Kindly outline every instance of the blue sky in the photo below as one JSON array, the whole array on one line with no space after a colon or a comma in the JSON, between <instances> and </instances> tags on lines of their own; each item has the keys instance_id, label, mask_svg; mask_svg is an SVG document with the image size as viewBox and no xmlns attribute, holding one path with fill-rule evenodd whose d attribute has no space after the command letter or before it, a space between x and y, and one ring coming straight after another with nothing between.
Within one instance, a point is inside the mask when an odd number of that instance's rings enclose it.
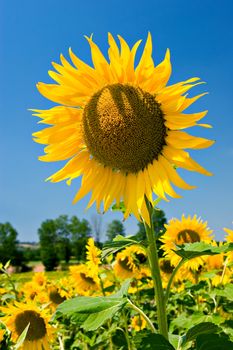
<instances>
[{"instance_id":1,"label":"blue sky","mask_svg":"<svg viewBox=\"0 0 233 350\"><path fill-rule=\"evenodd\" d=\"M165 210L167 218L196 213L206 220L214 231L218 239L223 239L222 227L232 228L233 214L232 202L233 194L233 144L232 140L233 120L233 99L232 86L233 60L232 1L222 0L171 1L153 0L139 1L135 0L65 1L51 0L29 1L0 0L1 66L1 88L0 115L1 119L0 142L0 222L9 221L18 230L20 240L37 240L37 230L43 220L56 217L61 214L76 215L81 218L85 217L90 220L95 213L95 208L85 212L88 197L74 206L70 203L79 186L80 180L74 181L70 188L64 183L52 184L43 180L59 168L62 164L38 162L37 157L43 153L41 145L35 144L32 140L31 134L39 129L35 119L27 109L32 108L46 109L52 107L52 103L41 96L34 85L39 81L50 82L47 72L51 67L52 60L58 62L60 53L67 55L69 47L86 62L91 63L88 44L83 36L94 33L94 39L106 55L107 49L107 33L120 34L132 45L138 39L145 40L148 31L152 32L155 62L162 60L166 47L170 48L173 67L172 83L194 76L200 76L207 84L193 89L193 93L209 91L209 95L205 97L193 107L193 111L209 110L206 122L213 124L213 129L199 129L192 132L216 140L216 144L210 149L192 152L193 157L214 174L212 178L185 171L180 172L187 182L198 186L196 190L181 192L183 199L173 199L168 203L162 203L161 207ZM128 233L134 233L137 227L135 219L131 218L125 224ZM122 219L120 215L109 212L103 216L104 226L114 218Z\"/></svg>"}]
</instances>

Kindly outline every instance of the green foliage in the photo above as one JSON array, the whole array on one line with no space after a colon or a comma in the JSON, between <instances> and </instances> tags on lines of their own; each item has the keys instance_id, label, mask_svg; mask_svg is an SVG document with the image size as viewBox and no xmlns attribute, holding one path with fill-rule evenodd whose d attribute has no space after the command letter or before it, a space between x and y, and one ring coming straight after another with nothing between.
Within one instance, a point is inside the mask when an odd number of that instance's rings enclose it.
<instances>
[{"instance_id":1,"label":"green foliage","mask_svg":"<svg viewBox=\"0 0 233 350\"><path fill-rule=\"evenodd\" d=\"M195 350L232 350L233 348L233 343L224 336L221 336L217 334L201 334L203 335L199 335L196 340L196 345Z\"/></svg>"},{"instance_id":2,"label":"green foliage","mask_svg":"<svg viewBox=\"0 0 233 350\"><path fill-rule=\"evenodd\" d=\"M103 247L102 254L102 259L106 258L108 256L117 252L122 249L134 244L138 244L138 241L134 239L135 237L136 236L123 237L125 236L117 235L113 240L113 241L105 243Z\"/></svg>"},{"instance_id":3,"label":"green foliage","mask_svg":"<svg viewBox=\"0 0 233 350\"><path fill-rule=\"evenodd\" d=\"M125 236L125 230L124 226L122 222L118 220L113 220L112 222L108 224L106 232L107 241L111 241L110 242L118 235Z\"/></svg>"},{"instance_id":4,"label":"green foliage","mask_svg":"<svg viewBox=\"0 0 233 350\"><path fill-rule=\"evenodd\" d=\"M127 298L111 297L77 297L66 301L59 305L57 309L57 316L62 315L70 316L72 320L81 325L81 327L88 331L96 330L99 327L108 319L112 318L118 311L122 309L127 302Z\"/></svg>"},{"instance_id":5,"label":"green foliage","mask_svg":"<svg viewBox=\"0 0 233 350\"><path fill-rule=\"evenodd\" d=\"M183 337L182 342L182 346L191 341L195 340L197 337L198 336L202 334L209 334L217 332L219 329L219 327L217 325L210 322L203 322L194 326L188 330L187 334Z\"/></svg>"},{"instance_id":6,"label":"green foliage","mask_svg":"<svg viewBox=\"0 0 233 350\"><path fill-rule=\"evenodd\" d=\"M56 232L56 225L54 220L47 220L43 222L42 222L41 226L38 231L39 239L40 239L41 255L41 259L47 271L52 271L57 265L58 267L59 259L56 248L57 233Z\"/></svg>"},{"instance_id":7,"label":"green foliage","mask_svg":"<svg viewBox=\"0 0 233 350\"><path fill-rule=\"evenodd\" d=\"M19 266L22 264L23 260L23 255L21 251L17 249L17 242L18 244L17 237L18 233L17 232L12 226L9 222L5 223L0 223L0 261L4 264L8 261L10 260L12 265Z\"/></svg>"},{"instance_id":8,"label":"green foliage","mask_svg":"<svg viewBox=\"0 0 233 350\"><path fill-rule=\"evenodd\" d=\"M61 215L56 219L55 220L56 232L57 236L56 241L56 247L59 260L65 260L66 263L68 263L71 257L72 253L72 248L70 238L71 238L70 225L69 220L67 215Z\"/></svg>"},{"instance_id":9,"label":"green foliage","mask_svg":"<svg viewBox=\"0 0 233 350\"><path fill-rule=\"evenodd\" d=\"M159 334L153 334L145 332L141 332L137 334L135 341L135 343L137 347L137 349L154 350L175 350L175 349L170 342L161 335Z\"/></svg>"},{"instance_id":10,"label":"green foliage","mask_svg":"<svg viewBox=\"0 0 233 350\"><path fill-rule=\"evenodd\" d=\"M88 238L90 237L92 232L91 227L89 223L86 219L79 220L76 216L72 216L70 220L69 227L70 232L71 236L71 240L73 253L76 259L80 261L81 260L85 260L86 251L85 246L87 243Z\"/></svg>"},{"instance_id":11,"label":"green foliage","mask_svg":"<svg viewBox=\"0 0 233 350\"><path fill-rule=\"evenodd\" d=\"M183 259L188 260L201 256L208 255L214 255L225 252L232 251L233 249L232 244L227 244L220 246L222 247L215 246L211 246L213 245L203 242L195 242L193 243L188 243L184 244L181 246L177 246L181 248L182 249L174 250L173 250L176 254L183 258Z\"/></svg>"}]
</instances>

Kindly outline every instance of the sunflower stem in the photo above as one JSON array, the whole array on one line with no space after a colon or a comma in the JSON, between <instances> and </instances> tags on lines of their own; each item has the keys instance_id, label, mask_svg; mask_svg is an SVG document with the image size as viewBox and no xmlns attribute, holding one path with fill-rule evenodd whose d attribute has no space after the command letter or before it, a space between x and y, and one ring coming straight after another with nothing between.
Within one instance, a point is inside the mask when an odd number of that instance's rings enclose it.
<instances>
[{"instance_id":1,"label":"sunflower stem","mask_svg":"<svg viewBox=\"0 0 233 350\"><path fill-rule=\"evenodd\" d=\"M161 334L168 340L168 332L167 319L166 308L165 297L163 289L159 265L159 261L156 243L156 239L154 230L153 226L153 222L152 218L154 209L146 197L146 202L150 218L150 227L145 221L144 224L147 236L148 244L148 256L151 273L154 285L155 297L156 304L157 308L157 313L159 332Z\"/></svg>"},{"instance_id":2,"label":"sunflower stem","mask_svg":"<svg viewBox=\"0 0 233 350\"><path fill-rule=\"evenodd\" d=\"M156 333L156 330L152 322L151 321L141 309L131 302L132 301L128 299L128 306L130 307L141 315L145 320L153 333Z\"/></svg>"},{"instance_id":3,"label":"sunflower stem","mask_svg":"<svg viewBox=\"0 0 233 350\"><path fill-rule=\"evenodd\" d=\"M172 283L174 279L174 278L181 266L185 263L186 259L181 259L178 264L173 271L168 282L165 295L165 301L167 304L169 296Z\"/></svg>"}]
</instances>

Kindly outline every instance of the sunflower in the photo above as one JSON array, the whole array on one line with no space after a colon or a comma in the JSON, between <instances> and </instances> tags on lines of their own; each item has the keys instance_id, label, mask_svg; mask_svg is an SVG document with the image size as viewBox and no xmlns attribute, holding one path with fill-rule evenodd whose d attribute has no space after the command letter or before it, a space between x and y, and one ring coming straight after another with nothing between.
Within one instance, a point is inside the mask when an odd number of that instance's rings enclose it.
<instances>
[{"instance_id":1,"label":"sunflower","mask_svg":"<svg viewBox=\"0 0 233 350\"><path fill-rule=\"evenodd\" d=\"M46 284L47 280L47 279L44 272L36 272L33 276L32 281L36 283L37 284L42 287L43 286Z\"/></svg>"},{"instance_id":2,"label":"sunflower","mask_svg":"<svg viewBox=\"0 0 233 350\"><path fill-rule=\"evenodd\" d=\"M22 289L22 291L27 301L28 300L33 300L43 292L43 288L36 282L32 280L32 281L27 282L23 284Z\"/></svg>"},{"instance_id":3,"label":"sunflower","mask_svg":"<svg viewBox=\"0 0 233 350\"><path fill-rule=\"evenodd\" d=\"M63 295L61 295L59 288L53 284L52 284L47 287L48 298L50 303L49 307L50 306L53 311L57 308L56 307L64 301L66 300L66 297Z\"/></svg>"},{"instance_id":4,"label":"sunflower","mask_svg":"<svg viewBox=\"0 0 233 350\"><path fill-rule=\"evenodd\" d=\"M89 238L86 246L87 252L86 257L87 255L87 265L90 269L94 269L97 274L98 274L98 267L100 264L100 260L101 250L96 247L94 243L94 239L93 238Z\"/></svg>"},{"instance_id":5,"label":"sunflower","mask_svg":"<svg viewBox=\"0 0 233 350\"><path fill-rule=\"evenodd\" d=\"M145 319L140 316L137 315L132 318L131 323L132 328L136 331L140 331L144 329L144 327L145 329L147 324L145 320Z\"/></svg>"},{"instance_id":6,"label":"sunflower","mask_svg":"<svg viewBox=\"0 0 233 350\"><path fill-rule=\"evenodd\" d=\"M6 315L2 319L12 334L12 339L15 343L18 338L27 326L30 324L28 330L26 337L22 346L22 350L46 350L50 349L49 343L53 338L53 334L52 326L48 324L50 317L48 312L44 310L40 310L35 303L29 302L25 303L15 302L15 305L8 305L8 307L0 308Z\"/></svg>"},{"instance_id":7,"label":"sunflower","mask_svg":"<svg viewBox=\"0 0 233 350\"><path fill-rule=\"evenodd\" d=\"M170 52L167 50L164 60L155 67L152 57L152 40L149 32L142 55L137 66L135 68L135 57L140 41L136 42L131 50L123 38L119 35L120 49L110 33L108 37L109 45L109 62L104 56L91 37L86 37L91 49L93 67L86 64L70 50L71 65L61 54L61 64L51 63L56 71L49 71L49 75L57 83L49 84L40 82L37 86L40 93L45 97L58 104L48 110L33 110L34 114L40 118L42 123L50 126L33 134L34 140L39 143L47 145L44 150L46 154L38 158L44 162L67 161L64 167L48 178L52 183L66 180L69 185L73 179L82 176L81 187L74 199L74 203L92 191L89 207L95 202L98 210L103 202L103 210L107 211L113 202L119 203L124 200L126 209L125 218L132 212L140 221L142 216L149 223L145 197L152 203L154 194L167 201L167 195L171 197L180 197L173 189L172 184L183 189L193 189L179 175L176 169L178 167L208 175L212 175L191 158L186 149L202 149L212 145L213 141L187 134L183 129L197 125L205 127L210 125L196 123L206 115L207 111L189 114L183 114L184 110L206 93L189 98L186 93L193 87L202 83L199 78L192 78L167 86L171 73Z\"/></svg>"},{"instance_id":8,"label":"sunflower","mask_svg":"<svg viewBox=\"0 0 233 350\"><path fill-rule=\"evenodd\" d=\"M100 288L100 280L95 270L93 271L89 269L87 265L83 264L79 264L81 265L74 266L70 266L70 272L73 279L73 282L75 287L78 294L83 295L91 295L96 292L99 292Z\"/></svg>"},{"instance_id":9,"label":"sunflower","mask_svg":"<svg viewBox=\"0 0 233 350\"><path fill-rule=\"evenodd\" d=\"M146 252L143 248L138 245L133 245L126 248L120 252L116 255L116 260L114 264L114 271L117 277L124 279L135 277L133 278L141 278L141 273L140 269L143 264L147 261Z\"/></svg>"},{"instance_id":10,"label":"sunflower","mask_svg":"<svg viewBox=\"0 0 233 350\"><path fill-rule=\"evenodd\" d=\"M224 228L224 231L228 234L225 237L226 241L229 243L233 243L233 230L226 228ZM229 262L233 262L233 252L231 251L227 253L228 260Z\"/></svg>"},{"instance_id":11,"label":"sunflower","mask_svg":"<svg viewBox=\"0 0 233 350\"><path fill-rule=\"evenodd\" d=\"M207 222L203 222L199 217L198 219L195 214L192 219L191 216L185 217L183 214L181 221L175 218L171 219L169 223L164 225L166 229L165 234L161 237L161 241L164 243L161 247L164 251L164 255L171 261L171 265L176 266L179 262L181 258L174 252L178 249L176 245L181 245L185 243L192 243L202 241L210 243L212 239L211 235L212 231L207 226ZM185 263L185 266L194 270L197 271L200 266L203 265L203 260L200 256Z\"/></svg>"},{"instance_id":12,"label":"sunflower","mask_svg":"<svg viewBox=\"0 0 233 350\"><path fill-rule=\"evenodd\" d=\"M0 329L0 344L2 342L4 337L5 331L4 329Z\"/></svg>"}]
</instances>

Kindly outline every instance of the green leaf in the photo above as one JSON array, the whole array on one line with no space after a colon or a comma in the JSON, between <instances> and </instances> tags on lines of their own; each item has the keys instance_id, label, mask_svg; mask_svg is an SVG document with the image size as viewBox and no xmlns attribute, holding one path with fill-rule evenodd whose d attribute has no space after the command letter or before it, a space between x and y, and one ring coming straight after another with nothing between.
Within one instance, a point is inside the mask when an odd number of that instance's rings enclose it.
<instances>
[{"instance_id":1,"label":"green leaf","mask_svg":"<svg viewBox=\"0 0 233 350\"><path fill-rule=\"evenodd\" d=\"M94 330L101 326L107 319L112 318L115 314L117 312L123 308L127 302L127 299L122 297L116 297L112 296L108 297L86 297L77 297L70 300L65 301L58 306L56 313L57 317L61 315L65 315L72 318L72 320L76 322L82 326L85 330L89 331Z\"/></svg>"},{"instance_id":2,"label":"green leaf","mask_svg":"<svg viewBox=\"0 0 233 350\"><path fill-rule=\"evenodd\" d=\"M112 208L112 211L120 211L124 214L126 212L126 208L124 203L122 200L118 206L116 203L112 206L111 210Z\"/></svg>"},{"instance_id":3,"label":"green leaf","mask_svg":"<svg viewBox=\"0 0 233 350\"><path fill-rule=\"evenodd\" d=\"M204 242L197 242L193 243L187 243L176 247L181 248L177 250L173 250L176 254L180 256L184 259L189 260L200 256L207 255L214 255L229 251L231 248L228 243L220 247L213 246Z\"/></svg>"},{"instance_id":4,"label":"green leaf","mask_svg":"<svg viewBox=\"0 0 233 350\"><path fill-rule=\"evenodd\" d=\"M16 344L15 345L14 349L16 350L20 348L22 345L27 335L28 330L30 325L30 323L28 323L28 324L24 330L19 337Z\"/></svg>"},{"instance_id":5,"label":"green leaf","mask_svg":"<svg viewBox=\"0 0 233 350\"><path fill-rule=\"evenodd\" d=\"M233 348L233 343L226 338L227 337L220 336L216 334L202 334L197 337L196 344L196 350L232 350Z\"/></svg>"},{"instance_id":6,"label":"green leaf","mask_svg":"<svg viewBox=\"0 0 233 350\"><path fill-rule=\"evenodd\" d=\"M175 349L169 341L165 339L162 335L158 334L154 334L152 333L145 335L142 333L140 332L136 335L135 344L137 347L137 349L150 350L175 350Z\"/></svg>"},{"instance_id":7,"label":"green leaf","mask_svg":"<svg viewBox=\"0 0 233 350\"><path fill-rule=\"evenodd\" d=\"M162 199L160 198L156 198L158 199L154 200L152 204L154 208L156 208L158 204L159 204Z\"/></svg>"},{"instance_id":8,"label":"green leaf","mask_svg":"<svg viewBox=\"0 0 233 350\"><path fill-rule=\"evenodd\" d=\"M127 296L129 287L130 287L131 279L126 279L122 284L122 285L119 291L114 294L114 295L108 297L111 298L111 297L118 298L122 298L126 296Z\"/></svg>"},{"instance_id":9,"label":"green leaf","mask_svg":"<svg viewBox=\"0 0 233 350\"><path fill-rule=\"evenodd\" d=\"M119 235L117 235L112 242L109 242L104 245L102 252L102 259L106 258L106 257L119 251L120 250L125 248L131 245L138 244L140 243L138 241L133 239L135 237L133 236L126 237Z\"/></svg>"},{"instance_id":10,"label":"green leaf","mask_svg":"<svg viewBox=\"0 0 233 350\"><path fill-rule=\"evenodd\" d=\"M175 349L177 349L179 344L181 343L182 337L178 335L169 333L169 340L171 344L172 344Z\"/></svg>"},{"instance_id":11,"label":"green leaf","mask_svg":"<svg viewBox=\"0 0 233 350\"><path fill-rule=\"evenodd\" d=\"M221 329L216 325L210 322L203 322L194 326L190 329L188 331L186 335L184 336L183 337L182 345L186 344L187 342L195 340L199 335L204 334L216 333L216 332Z\"/></svg>"},{"instance_id":12,"label":"green leaf","mask_svg":"<svg viewBox=\"0 0 233 350\"><path fill-rule=\"evenodd\" d=\"M223 288L225 289L220 290L216 289L214 290L216 294L216 295L224 297L226 297L228 300L233 301L233 284L228 284Z\"/></svg>"}]
</instances>

